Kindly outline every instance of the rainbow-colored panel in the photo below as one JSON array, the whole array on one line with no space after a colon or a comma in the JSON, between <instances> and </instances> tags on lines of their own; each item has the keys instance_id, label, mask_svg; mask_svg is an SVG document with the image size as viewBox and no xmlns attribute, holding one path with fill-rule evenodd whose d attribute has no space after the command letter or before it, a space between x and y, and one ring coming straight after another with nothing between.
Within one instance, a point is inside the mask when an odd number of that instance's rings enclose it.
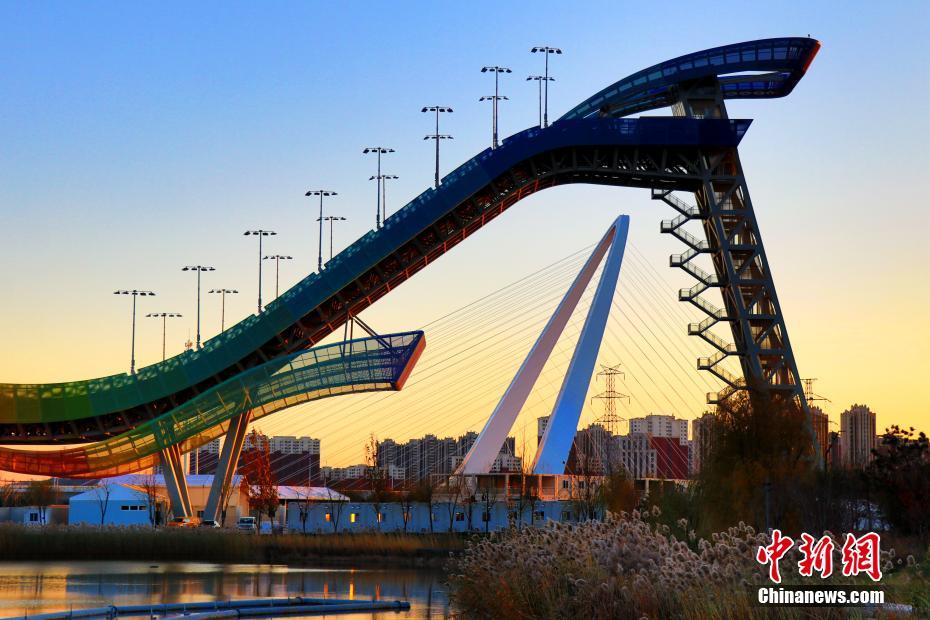
<instances>
[{"instance_id":1,"label":"rainbow-colored panel","mask_svg":"<svg viewBox=\"0 0 930 620\"><path fill-rule=\"evenodd\" d=\"M198 447L225 433L232 418L248 411L254 420L295 405L340 394L401 389L425 344L424 332L414 331L348 341L301 351L250 369L172 410L125 433L93 444L61 450L47 451L0 448L0 469L26 474L65 477L100 477L138 471L157 463L159 452L168 446L179 445L184 452Z\"/></svg>"}]
</instances>

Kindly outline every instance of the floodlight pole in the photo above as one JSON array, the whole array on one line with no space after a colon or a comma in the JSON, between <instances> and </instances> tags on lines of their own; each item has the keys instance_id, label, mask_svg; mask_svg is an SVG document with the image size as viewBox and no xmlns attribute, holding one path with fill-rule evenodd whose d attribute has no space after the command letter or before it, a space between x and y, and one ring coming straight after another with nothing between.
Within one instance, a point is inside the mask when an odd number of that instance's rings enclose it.
<instances>
[{"instance_id":1,"label":"floodlight pole","mask_svg":"<svg viewBox=\"0 0 930 620\"><path fill-rule=\"evenodd\" d=\"M327 216L321 219L328 222L329 222L330 242L330 255L329 260L331 261L333 257L333 223L336 221L346 221L347 218L340 216Z\"/></svg>"},{"instance_id":2,"label":"floodlight pole","mask_svg":"<svg viewBox=\"0 0 930 620\"><path fill-rule=\"evenodd\" d=\"M221 294L221 333L225 331L225 296L227 293L232 294L238 294L238 290L222 288L223 289L211 289L208 293L215 294Z\"/></svg>"},{"instance_id":3,"label":"floodlight pole","mask_svg":"<svg viewBox=\"0 0 930 620\"><path fill-rule=\"evenodd\" d=\"M538 108L539 126L543 128L543 82L554 81L553 77L538 75L531 75L526 78L527 81L536 81L538 85Z\"/></svg>"},{"instance_id":4,"label":"floodlight pole","mask_svg":"<svg viewBox=\"0 0 930 620\"><path fill-rule=\"evenodd\" d=\"M381 169L381 154L394 153L394 148L378 147L368 147L363 150L363 154L373 153L377 153L377 176L372 178L377 179L376 188L376 230L381 227L382 220L381 189L382 178Z\"/></svg>"},{"instance_id":5,"label":"floodlight pole","mask_svg":"<svg viewBox=\"0 0 930 620\"><path fill-rule=\"evenodd\" d=\"M548 127L548 83L549 79L548 74L548 58L550 54L562 54L562 50L558 48L547 46L538 46L531 48L531 53L543 53L545 57L545 64L544 81L546 82L544 88L544 98L543 127Z\"/></svg>"},{"instance_id":6,"label":"floodlight pole","mask_svg":"<svg viewBox=\"0 0 930 620\"><path fill-rule=\"evenodd\" d=\"M334 196L338 195L336 192L327 190L310 190L306 192L305 196L319 196L320 200L319 209L319 216L318 220L319 224L319 235L318 258L318 272L322 272L323 268L322 253L323 225L323 200L324 196Z\"/></svg>"},{"instance_id":7,"label":"floodlight pole","mask_svg":"<svg viewBox=\"0 0 930 620\"><path fill-rule=\"evenodd\" d=\"M441 139L452 139L452 135L443 135L439 133L439 116L441 112L453 113L453 108L446 106L427 106L422 108L421 112L435 112L435 133L424 137L424 140L432 139L436 141L435 148L435 187L438 188L440 183L439 170L439 159L440 149L439 144Z\"/></svg>"},{"instance_id":8,"label":"floodlight pole","mask_svg":"<svg viewBox=\"0 0 930 620\"><path fill-rule=\"evenodd\" d=\"M498 102L502 99L506 100L508 98L499 96L499 77L500 73L512 73L511 69L505 67L495 66L486 66L481 69L481 73L489 72L493 72L495 77L495 89L493 97L481 97L479 101L492 100L492 149L498 148Z\"/></svg>"},{"instance_id":9,"label":"floodlight pole","mask_svg":"<svg viewBox=\"0 0 930 620\"><path fill-rule=\"evenodd\" d=\"M145 317L162 318L163 324L163 356L162 361L165 361L166 357L166 318L178 318L183 316L179 313L167 312L162 312L160 313L149 313Z\"/></svg>"},{"instance_id":10,"label":"floodlight pole","mask_svg":"<svg viewBox=\"0 0 930 620\"><path fill-rule=\"evenodd\" d=\"M275 298L279 298L279 276L280 260L290 260L293 258L292 256L276 254L277 255L265 256L263 260L275 260Z\"/></svg>"},{"instance_id":11,"label":"floodlight pole","mask_svg":"<svg viewBox=\"0 0 930 620\"><path fill-rule=\"evenodd\" d=\"M260 230L249 230L244 232L244 236L258 236L259 245L258 250L258 312L260 315L263 310L262 301L262 238L265 236L273 236L277 234L276 232L268 230L258 229Z\"/></svg>"},{"instance_id":12,"label":"floodlight pole","mask_svg":"<svg viewBox=\"0 0 930 620\"><path fill-rule=\"evenodd\" d=\"M201 323L200 319L201 315L201 273L205 271L215 271L214 267L199 265L193 266L186 266L182 268L182 271L196 271L197 275L197 288L196 337L196 346L197 350L201 350Z\"/></svg>"},{"instance_id":13,"label":"floodlight pole","mask_svg":"<svg viewBox=\"0 0 930 620\"><path fill-rule=\"evenodd\" d=\"M114 294L119 295L131 295L133 299L132 306L131 356L130 374L135 376L135 342L136 320L136 296L154 296L156 293L149 291L134 290L120 290L114 291Z\"/></svg>"}]
</instances>

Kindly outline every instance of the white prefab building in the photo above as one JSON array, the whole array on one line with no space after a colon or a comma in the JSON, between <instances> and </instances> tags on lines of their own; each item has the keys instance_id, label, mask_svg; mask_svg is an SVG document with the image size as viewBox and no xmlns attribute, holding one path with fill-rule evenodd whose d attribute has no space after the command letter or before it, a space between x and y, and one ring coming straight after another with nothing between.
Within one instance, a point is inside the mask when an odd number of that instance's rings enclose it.
<instances>
[{"instance_id":1,"label":"white prefab building","mask_svg":"<svg viewBox=\"0 0 930 620\"><path fill-rule=\"evenodd\" d=\"M149 509L149 499L145 492L124 484L111 484L108 489L101 487L94 487L69 499L68 523L72 526L76 524L118 526L151 526L151 519ZM164 511L164 502L160 500L158 509Z\"/></svg>"},{"instance_id":2,"label":"white prefab building","mask_svg":"<svg viewBox=\"0 0 930 620\"><path fill-rule=\"evenodd\" d=\"M522 506L522 511L512 503L500 501L488 503L478 502L467 504L436 501L431 509L424 503L416 503L408 506L406 531L410 533L499 531L513 527L540 526L548 521L565 522L577 519L575 507L571 502L557 501L540 501ZM287 531L325 534L373 531L404 532L404 505L395 502L382 504L378 513L372 503L344 501L310 501L304 506L305 522L300 519L303 515L299 504L293 500L288 503L286 514Z\"/></svg>"}]
</instances>

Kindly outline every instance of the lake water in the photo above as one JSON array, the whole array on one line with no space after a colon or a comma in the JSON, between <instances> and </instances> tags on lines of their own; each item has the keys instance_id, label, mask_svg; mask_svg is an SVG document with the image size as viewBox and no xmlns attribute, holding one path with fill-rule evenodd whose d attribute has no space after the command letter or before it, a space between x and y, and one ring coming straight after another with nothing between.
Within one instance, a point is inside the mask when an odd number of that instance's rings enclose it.
<instances>
[{"instance_id":1,"label":"lake water","mask_svg":"<svg viewBox=\"0 0 930 620\"><path fill-rule=\"evenodd\" d=\"M174 603L294 596L366 600L398 600L410 602L411 608L408 612L386 612L329 616L342 619L355 618L445 618L451 616L442 572L434 569L372 569L300 568L272 565L223 565L199 563L76 562L0 563L0 618L55 611L112 605Z\"/></svg>"}]
</instances>

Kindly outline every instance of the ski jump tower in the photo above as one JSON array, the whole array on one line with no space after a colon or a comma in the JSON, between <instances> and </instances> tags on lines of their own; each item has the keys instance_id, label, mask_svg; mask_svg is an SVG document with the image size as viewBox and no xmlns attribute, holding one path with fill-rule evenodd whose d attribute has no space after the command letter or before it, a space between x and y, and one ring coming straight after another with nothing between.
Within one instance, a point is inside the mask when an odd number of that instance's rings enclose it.
<instances>
[{"instance_id":1,"label":"ski jump tower","mask_svg":"<svg viewBox=\"0 0 930 620\"><path fill-rule=\"evenodd\" d=\"M538 447L533 467L533 474L560 474L564 471L594 368L619 275L628 234L629 216L623 215L614 221L585 263L538 338L472 447L463 461L457 473L467 475L488 473L499 451L582 295L602 261L604 266L583 327L543 437Z\"/></svg>"}]
</instances>

